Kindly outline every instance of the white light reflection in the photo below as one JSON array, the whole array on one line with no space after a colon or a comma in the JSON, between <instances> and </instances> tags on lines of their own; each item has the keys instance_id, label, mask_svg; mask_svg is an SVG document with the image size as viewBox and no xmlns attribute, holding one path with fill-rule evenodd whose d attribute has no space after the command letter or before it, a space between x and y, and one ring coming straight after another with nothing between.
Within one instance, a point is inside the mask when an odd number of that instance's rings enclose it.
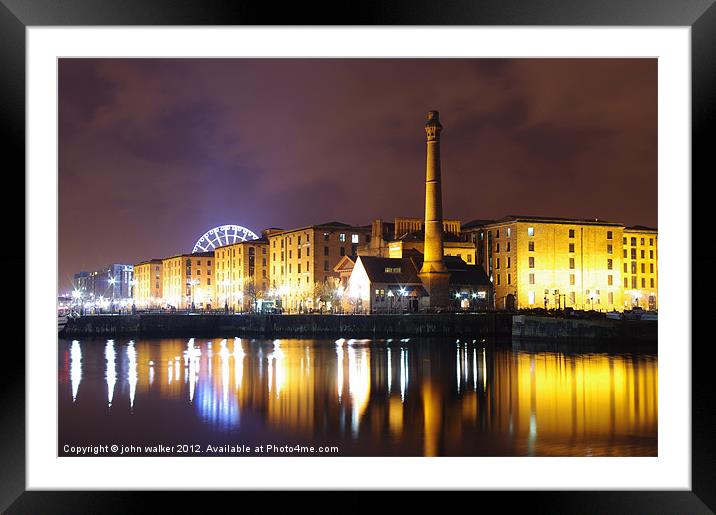
<instances>
[{"instance_id":1,"label":"white light reflection","mask_svg":"<svg viewBox=\"0 0 716 515\"><path fill-rule=\"evenodd\" d=\"M224 405L228 404L229 371L229 351L227 347L227 340L223 339L220 343L220 351L219 351L221 366L222 374L221 372L222 382L222 397Z\"/></svg>"},{"instance_id":2,"label":"white light reflection","mask_svg":"<svg viewBox=\"0 0 716 515\"><path fill-rule=\"evenodd\" d=\"M134 341L130 341L127 348L127 356L128 362L127 379L129 387L130 411L133 411L133 407L136 391L136 386L138 381L137 366L137 353L135 347Z\"/></svg>"},{"instance_id":3,"label":"white light reflection","mask_svg":"<svg viewBox=\"0 0 716 515\"><path fill-rule=\"evenodd\" d=\"M82 355L79 341L73 339L70 352L70 377L73 403L75 402L82 377Z\"/></svg>"},{"instance_id":4,"label":"white light reflection","mask_svg":"<svg viewBox=\"0 0 716 515\"><path fill-rule=\"evenodd\" d=\"M483 391L486 390L486 365L485 352L485 348L483 348L483 353L482 351L483 357L482 361L483 371Z\"/></svg>"},{"instance_id":5,"label":"white light reflection","mask_svg":"<svg viewBox=\"0 0 716 515\"><path fill-rule=\"evenodd\" d=\"M361 416L364 412L369 402L370 390L370 366L368 349L364 347L359 349L359 354L354 347L348 347L348 353L349 375L349 393L351 397L352 413L351 421L353 437L357 435Z\"/></svg>"},{"instance_id":6,"label":"white light reflection","mask_svg":"<svg viewBox=\"0 0 716 515\"><path fill-rule=\"evenodd\" d=\"M198 378L199 361L201 354L200 349L194 346L194 340L192 337L187 344L187 349L185 353L185 363L188 363L188 372L185 368L185 378L188 374L189 391L190 403L193 402L194 395Z\"/></svg>"},{"instance_id":7,"label":"white light reflection","mask_svg":"<svg viewBox=\"0 0 716 515\"><path fill-rule=\"evenodd\" d=\"M391 356L392 352L390 348L388 348L387 351L387 378L388 394L390 395L391 391L392 381L392 377Z\"/></svg>"},{"instance_id":8,"label":"white light reflection","mask_svg":"<svg viewBox=\"0 0 716 515\"><path fill-rule=\"evenodd\" d=\"M284 360L285 356L280 347L280 340L277 339L273 341L274 347L273 351L267 355L268 369L268 389L270 393L272 390L272 385L275 381L275 394L276 398L279 398L281 390L286 378L286 369Z\"/></svg>"},{"instance_id":9,"label":"white light reflection","mask_svg":"<svg viewBox=\"0 0 716 515\"><path fill-rule=\"evenodd\" d=\"M243 351L241 338L234 338L234 365L235 389L239 388L242 382L243 374L243 363L245 355L244 351Z\"/></svg>"},{"instance_id":10,"label":"white light reflection","mask_svg":"<svg viewBox=\"0 0 716 515\"><path fill-rule=\"evenodd\" d=\"M477 347L473 348L473 372L472 370L473 376L473 387L474 391L477 391L477 359L476 348Z\"/></svg>"},{"instance_id":11,"label":"white light reflection","mask_svg":"<svg viewBox=\"0 0 716 515\"><path fill-rule=\"evenodd\" d=\"M346 341L342 338L336 341L337 367L337 386L338 402L341 404L344 379L343 370L343 353L344 355L343 342Z\"/></svg>"},{"instance_id":12,"label":"white light reflection","mask_svg":"<svg viewBox=\"0 0 716 515\"><path fill-rule=\"evenodd\" d=\"M457 392L459 395L460 391L461 369L461 365L460 354L461 352L460 345L458 342L457 346L456 355L456 374Z\"/></svg>"},{"instance_id":13,"label":"white light reflection","mask_svg":"<svg viewBox=\"0 0 716 515\"><path fill-rule=\"evenodd\" d=\"M106 380L108 391L108 407L111 408L117 375L116 370L116 354L114 348L114 340L108 340L105 347L106 369Z\"/></svg>"},{"instance_id":14,"label":"white light reflection","mask_svg":"<svg viewBox=\"0 0 716 515\"><path fill-rule=\"evenodd\" d=\"M405 396L405 392L407 389L408 383L407 350L401 347L400 356L400 382L401 402L404 402Z\"/></svg>"}]
</instances>

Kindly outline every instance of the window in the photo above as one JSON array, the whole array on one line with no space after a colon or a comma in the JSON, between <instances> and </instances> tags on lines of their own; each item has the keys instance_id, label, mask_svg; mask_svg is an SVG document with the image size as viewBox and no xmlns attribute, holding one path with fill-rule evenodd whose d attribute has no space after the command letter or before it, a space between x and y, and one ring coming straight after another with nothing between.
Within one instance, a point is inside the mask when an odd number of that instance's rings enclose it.
<instances>
[{"instance_id":1,"label":"window","mask_svg":"<svg viewBox=\"0 0 716 515\"><path fill-rule=\"evenodd\" d=\"M500 259L498 258L496 258L496 268L499 269L500 267Z\"/></svg>"},{"instance_id":2,"label":"window","mask_svg":"<svg viewBox=\"0 0 716 515\"><path fill-rule=\"evenodd\" d=\"M626 245L627 243L627 238L625 237L623 237L623 245Z\"/></svg>"},{"instance_id":3,"label":"window","mask_svg":"<svg viewBox=\"0 0 716 515\"><path fill-rule=\"evenodd\" d=\"M197 260L196 264L199 265L201 265L201 260ZM190 263L191 262L187 263L190 264Z\"/></svg>"},{"instance_id":4,"label":"window","mask_svg":"<svg viewBox=\"0 0 716 515\"><path fill-rule=\"evenodd\" d=\"M654 274L654 264L652 263L651 262L649 266L650 268L650 273Z\"/></svg>"},{"instance_id":5,"label":"window","mask_svg":"<svg viewBox=\"0 0 716 515\"><path fill-rule=\"evenodd\" d=\"M607 238L608 240L612 240L613 239L613 235L612 231L607 231Z\"/></svg>"},{"instance_id":6,"label":"window","mask_svg":"<svg viewBox=\"0 0 716 515\"><path fill-rule=\"evenodd\" d=\"M632 262L631 265L631 272L632 274L636 274L637 272L637 264L636 262Z\"/></svg>"},{"instance_id":7,"label":"window","mask_svg":"<svg viewBox=\"0 0 716 515\"><path fill-rule=\"evenodd\" d=\"M196 272L196 275L201 275L201 271L199 268Z\"/></svg>"},{"instance_id":8,"label":"window","mask_svg":"<svg viewBox=\"0 0 716 515\"><path fill-rule=\"evenodd\" d=\"M509 257L507 257L507 268L510 268L511 266L511 258Z\"/></svg>"},{"instance_id":9,"label":"window","mask_svg":"<svg viewBox=\"0 0 716 515\"><path fill-rule=\"evenodd\" d=\"M650 287L653 288L654 288L654 278L650 278Z\"/></svg>"},{"instance_id":10,"label":"window","mask_svg":"<svg viewBox=\"0 0 716 515\"><path fill-rule=\"evenodd\" d=\"M570 253L574 253L575 249L575 247L574 243L570 243L569 246L569 251Z\"/></svg>"},{"instance_id":11,"label":"window","mask_svg":"<svg viewBox=\"0 0 716 515\"><path fill-rule=\"evenodd\" d=\"M535 292L533 291L528 291L528 304L530 305L534 305L535 303Z\"/></svg>"},{"instance_id":12,"label":"window","mask_svg":"<svg viewBox=\"0 0 716 515\"><path fill-rule=\"evenodd\" d=\"M508 273L507 276L507 284L510 285L511 283L511 274Z\"/></svg>"},{"instance_id":13,"label":"window","mask_svg":"<svg viewBox=\"0 0 716 515\"><path fill-rule=\"evenodd\" d=\"M509 252L510 252L510 243L508 240L507 245L506 251Z\"/></svg>"},{"instance_id":14,"label":"window","mask_svg":"<svg viewBox=\"0 0 716 515\"><path fill-rule=\"evenodd\" d=\"M653 250L650 250L649 253L649 258L652 259L654 258L654 255Z\"/></svg>"},{"instance_id":15,"label":"window","mask_svg":"<svg viewBox=\"0 0 716 515\"><path fill-rule=\"evenodd\" d=\"M636 249L632 248L630 254L631 259L636 259L637 257L636 253Z\"/></svg>"},{"instance_id":16,"label":"window","mask_svg":"<svg viewBox=\"0 0 716 515\"><path fill-rule=\"evenodd\" d=\"M645 278L642 278L641 281L641 287L644 288L645 288L646 284L645 282Z\"/></svg>"},{"instance_id":17,"label":"window","mask_svg":"<svg viewBox=\"0 0 716 515\"><path fill-rule=\"evenodd\" d=\"M532 227L528 227L527 232L528 232L528 236L533 237L534 235L534 228Z\"/></svg>"},{"instance_id":18,"label":"window","mask_svg":"<svg viewBox=\"0 0 716 515\"><path fill-rule=\"evenodd\" d=\"M607 252L608 254L612 254L613 252L613 248L612 244L608 244L607 247Z\"/></svg>"},{"instance_id":19,"label":"window","mask_svg":"<svg viewBox=\"0 0 716 515\"><path fill-rule=\"evenodd\" d=\"M636 239L637 238L633 237L631 239L631 246L636 246Z\"/></svg>"},{"instance_id":20,"label":"window","mask_svg":"<svg viewBox=\"0 0 716 515\"><path fill-rule=\"evenodd\" d=\"M573 258L569 258L569 268L571 269L575 269L575 259Z\"/></svg>"},{"instance_id":21,"label":"window","mask_svg":"<svg viewBox=\"0 0 716 515\"><path fill-rule=\"evenodd\" d=\"M310 247L307 247L306 250L306 256L309 257L310 255Z\"/></svg>"},{"instance_id":22,"label":"window","mask_svg":"<svg viewBox=\"0 0 716 515\"><path fill-rule=\"evenodd\" d=\"M291 263L289 263L288 266L288 271L289 275L291 273L291 269L292 269Z\"/></svg>"},{"instance_id":23,"label":"window","mask_svg":"<svg viewBox=\"0 0 716 515\"><path fill-rule=\"evenodd\" d=\"M301 236L298 236L297 239L297 243L300 247L301 243Z\"/></svg>"},{"instance_id":24,"label":"window","mask_svg":"<svg viewBox=\"0 0 716 515\"><path fill-rule=\"evenodd\" d=\"M612 270L613 268L613 261L612 259L608 259L607 262L607 268L608 270Z\"/></svg>"},{"instance_id":25,"label":"window","mask_svg":"<svg viewBox=\"0 0 716 515\"><path fill-rule=\"evenodd\" d=\"M329 269L329 263L326 259L326 261L324 261L324 271L328 271Z\"/></svg>"},{"instance_id":26,"label":"window","mask_svg":"<svg viewBox=\"0 0 716 515\"><path fill-rule=\"evenodd\" d=\"M627 288L628 286L628 280L625 276L624 281L624 288Z\"/></svg>"},{"instance_id":27,"label":"window","mask_svg":"<svg viewBox=\"0 0 716 515\"><path fill-rule=\"evenodd\" d=\"M570 274L569 278L570 284L571 285L575 285L575 274Z\"/></svg>"},{"instance_id":28,"label":"window","mask_svg":"<svg viewBox=\"0 0 716 515\"><path fill-rule=\"evenodd\" d=\"M570 292L569 295L570 302L573 306L576 302L576 297L575 292Z\"/></svg>"},{"instance_id":29,"label":"window","mask_svg":"<svg viewBox=\"0 0 716 515\"><path fill-rule=\"evenodd\" d=\"M534 243L535 242L531 241L529 242L528 243L528 250L530 251L534 251Z\"/></svg>"},{"instance_id":30,"label":"window","mask_svg":"<svg viewBox=\"0 0 716 515\"><path fill-rule=\"evenodd\" d=\"M529 276L529 284L535 284L535 275L534 273L530 273Z\"/></svg>"},{"instance_id":31,"label":"window","mask_svg":"<svg viewBox=\"0 0 716 515\"><path fill-rule=\"evenodd\" d=\"M329 235L330 237L329 233L325 232L323 234L323 241L329 241Z\"/></svg>"},{"instance_id":32,"label":"window","mask_svg":"<svg viewBox=\"0 0 716 515\"><path fill-rule=\"evenodd\" d=\"M641 272L642 274L645 273L645 265L643 262L641 265Z\"/></svg>"},{"instance_id":33,"label":"window","mask_svg":"<svg viewBox=\"0 0 716 515\"><path fill-rule=\"evenodd\" d=\"M500 251L500 246L499 242L497 243L496 244L496 252L499 253Z\"/></svg>"},{"instance_id":34,"label":"window","mask_svg":"<svg viewBox=\"0 0 716 515\"><path fill-rule=\"evenodd\" d=\"M211 285L211 278L209 278L211 277L207 278L207 285Z\"/></svg>"},{"instance_id":35,"label":"window","mask_svg":"<svg viewBox=\"0 0 716 515\"><path fill-rule=\"evenodd\" d=\"M344 242L346 241L346 237L345 233L340 233L339 236L339 240L340 242Z\"/></svg>"},{"instance_id":36,"label":"window","mask_svg":"<svg viewBox=\"0 0 716 515\"><path fill-rule=\"evenodd\" d=\"M506 230L507 232L507 237L511 237L511 228L508 227Z\"/></svg>"},{"instance_id":37,"label":"window","mask_svg":"<svg viewBox=\"0 0 716 515\"><path fill-rule=\"evenodd\" d=\"M341 247L340 250L340 256L345 256L345 247Z\"/></svg>"},{"instance_id":38,"label":"window","mask_svg":"<svg viewBox=\"0 0 716 515\"><path fill-rule=\"evenodd\" d=\"M636 276L632 276L632 289L636 289L637 287L637 278Z\"/></svg>"},{"instance_id":39,"label":"window","mask_svg":"<svg viewBox=\"0 0 716 515\"><path fill-rule=\"evenodd\" d=\"M498 228L496 231L496 238L499 238L500 236L500 232Z\"/></svg>"},{"instance_id":40,"label":"window","mask_svg":"<svg viewBox=\"0 0 716 515\"><path fill-rule=\"evenodd\" d=\"M289 249L288 254L289 259L293 258L292 257L292 250Z\"/></svg>"},{"instance_id":41,"label":"window","mask_svg":"<svg viewBox=\"0 0 716 515\"><path fill-rule=\"evenodd\" d=\"M623 258L627 258L627 250L625 249L623 249Z\"/></svg>"},{"instance_id":42,"label":"window","mask_svg":"<svg viewBox=\"0 0 716 515\"><path fill-rule=\"evenodd\" d=\"M352 235L351 239L352 243L359 243L359 235L357 234L352 234Z\"/></svg>"},{"instance_id":43,"label":"window","mask_svg":"<svg viewBox=\"0 0 716 515\"><path fill-rule=\"evenodd\" d=\"M472 263L472 256L473 255L469 254L467 256L467 261L468 263Z\"/></svg>"},{"instance_id":44,"label":"window","mask_svg":"<svg viewBox=\"0 0 716 515\"><path fill-rule=\"evenodd\" d=\"M642 245L642 247L645 243L645 239L644 238L640 238L640 245Z\"/></svg>"},{"instance_id":45,"label":"window","mask_svg":"<svg viewBox=\"0 0 716 515\"><path fill-rule=\"evenodd\" d=\"M324 256L329 256L329 247L325 246L324 249Z\"/></svg>"},{"instance_id":46,"label":"window","mask_svg":"<svg viewBox=\"0 0 716 515\"><path fill-rule=\"evenodd\" d=\"M297 256L300 260L301 256L301 248L298 248L297 255Z\"/></svg>"},{"instance_id":47,"label":"window","mask_svg":"<svg viewBox=\"0 0 716 515\"><path fill-rule=\"evenodd\" d=\"M608 281L608 285L613 285L613 277L612 275L608 275L607 277ZM611 304L611 301L610 302Z\"/></svg>"},{"instance_id":48,"label":"window","mask_svg":"<svg viewBox=\"0 0 716 515\"><path fill-rule=\"evenodd\" d=\"M500 285L500 274L497 274L497 285Z\"/></svg>"},{"instance_id":49,"label":"window","mask_svg":"<svg viewBox=\"0 0 716 515\"><path fill-rule=\"evenodd\" d=\"M301 263L298 263L298 273L301 273Z\"/></svg>"},{"instance_id":50,"label":"window","mask_svg":"<svg viewBox=\"0 0 716 515\"><path fill-rule=\"evenodd\" d=\"M534 257L529 257L529 268L534 268L535 260L534 262Z\"/></svg>"},{"instance_id":51,"label":"window","mask_svg":"<svg viewBox=\"0 0 716 515\"><path fill-rule=\"evenodd\" d=\"M649 240L649 245L652 246L653 246L654 242L654 240L655 239L651 238Z\"/></svg>"},{"instance_id":52,"label":"window","mask_svg":"<svg viewBox=\"0 0 716 515\"><path fill-rule=\"evenodd\" d=\"M645 258L645 250L641 250L640 253L640 255L642 259Z\"/></svg>"},{"instance_id":53,"label":"window","mask_svg":"<svg viewBox=\"0 0 716 515\"><path fill-rule=\"evenodd\" d=\"M569 229L569 238L574 238L575 236L575 230L573 229Z\"/></svg>"}]
</instances>

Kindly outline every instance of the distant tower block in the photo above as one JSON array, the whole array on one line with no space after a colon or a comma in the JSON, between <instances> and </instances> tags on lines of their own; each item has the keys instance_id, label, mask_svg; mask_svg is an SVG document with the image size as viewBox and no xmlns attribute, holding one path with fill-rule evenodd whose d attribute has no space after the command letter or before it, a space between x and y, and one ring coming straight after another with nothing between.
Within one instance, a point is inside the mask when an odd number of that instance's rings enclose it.
<instances>
[{"instance_id":1,"label":"distant tower block","mask_svg":"<svg viewBox=\"0 0 716 515\"><path fill-rule=\"evenodd\" d=\"M449 303L449 273L443 261L443 224L441 182L440 149L440 133L442 129L439 119L439 111L430 111L427 115L427 120L425 127L427 138L425 218L424 231L425 236L424 249L424 261L419 276L429 295L429 307L434 308L447 307Z\"/></svg>"}]
</instances>

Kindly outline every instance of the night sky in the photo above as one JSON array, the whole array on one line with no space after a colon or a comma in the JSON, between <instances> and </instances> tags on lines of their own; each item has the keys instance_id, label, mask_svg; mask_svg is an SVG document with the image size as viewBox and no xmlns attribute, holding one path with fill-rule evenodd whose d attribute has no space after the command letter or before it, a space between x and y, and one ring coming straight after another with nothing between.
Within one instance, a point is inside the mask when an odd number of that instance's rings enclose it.
<instances>
[{"instance_id":1,"label":"night sky","mask_svg":"<svg viewBox=\"0 0 716 515\"><path fill-rule=\"evenodd\" d=\"M375 218L423 217L425 141L423 126L428 109L441 111L444 217L467 221L477 218L498 218L511 214L602 219L657 227L657 59L237 59L233 60L61 59L59 71L59 287L70 288L73 273L115 263L131 263L191 251L196 239L213 226L235 223L257 232L268 227L290 228L331 221L365 225Z\"/></svg>"}]
</instances>

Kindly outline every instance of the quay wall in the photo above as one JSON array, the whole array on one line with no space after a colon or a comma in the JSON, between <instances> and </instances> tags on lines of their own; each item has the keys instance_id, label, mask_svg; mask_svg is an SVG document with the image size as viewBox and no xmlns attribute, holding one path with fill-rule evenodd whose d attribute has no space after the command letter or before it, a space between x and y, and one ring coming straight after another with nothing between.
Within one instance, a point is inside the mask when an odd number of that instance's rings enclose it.
<instances>
[{"instance_id":1,"label":"quay wall","mask_svg":"<svg viewBox=\"0 0 716 515\"><path fill-rule=\"evenodd\" d=\"M615 340L620 341L627 340L632 341L657 342L658 321L626 320L589 320L518 315L514 315L512 319L512 333L513 338L557 340Z\"/></svg>"},{"instance_id":2,"label":"quay wall","mask_svg":"<svg viewBox=\"0 0 716 515\"><path fill-rule=\"evenodd\" d=\"M385 315L270 315L247 314L237 315L207 314L146 314L124 315L93 315L70 319L62 334L66 337L93 336L198 337L231 337L245 335L273 337L305 336L372 337L423 336L491 336L496 335L509 336L511 332L511 318L510 314L490 313L475 314L431 314Z\"/></svg>"},{"instance_id":3,"label":"quay wall","mask_svg":"<svg viewBox=\"0 0 716 515\"><path fill-rule=\"evenodd\" d=\"M504 337L566 342L576 340L597 341L601 340L657 342L657 321L591 320L520 315L498 313L466 314L355 315L269 315L249 314L235 315L213 314L146 314L124 315L91 315L70 319L62 334L63 337L108 336L177 337L227 337L241 336L274 337L311 336L367 338L407 336Z\"/></svg>"}]
</instances>

